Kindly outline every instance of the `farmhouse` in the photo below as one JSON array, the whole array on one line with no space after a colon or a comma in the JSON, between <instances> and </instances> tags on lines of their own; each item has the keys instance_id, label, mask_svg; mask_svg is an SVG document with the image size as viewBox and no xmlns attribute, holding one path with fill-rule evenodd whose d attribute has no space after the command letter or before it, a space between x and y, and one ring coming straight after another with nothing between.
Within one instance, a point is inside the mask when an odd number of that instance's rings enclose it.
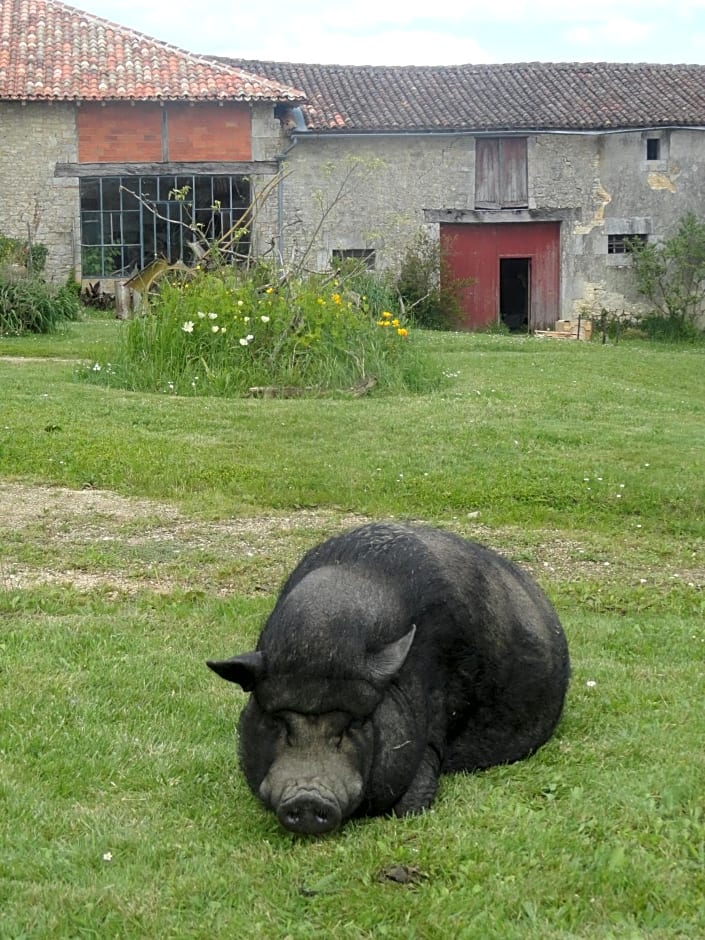
<instances>
[{"instance_id":1,"label":"farmhouse","mask_svg":"<svg viewBox=\"0 0 705 940\"><path fill-rule=\"evenodd\" d=\"M309 267L324 268L337 258L359 257L378 269L396 268L421 229L438 241L449 268L464 284L465 325L471 329L501 320L514 329L550 329L557 319L607 310L628 312L639 303L630 269L629 241L667 238L688 210L705 217L705 66L589 63L534 63L445 67L351 67L222 59L189 53L52 0L0 0L0 233L40 241L49 247L47 274L61 280L73 272L85 281L125 279L157 256L193 262L187 222L196 221L212 236L227 231L256 199L258 207L247 248L257 255L269 254L285 263L305 257Z\"/></svg>"}]
</instances>

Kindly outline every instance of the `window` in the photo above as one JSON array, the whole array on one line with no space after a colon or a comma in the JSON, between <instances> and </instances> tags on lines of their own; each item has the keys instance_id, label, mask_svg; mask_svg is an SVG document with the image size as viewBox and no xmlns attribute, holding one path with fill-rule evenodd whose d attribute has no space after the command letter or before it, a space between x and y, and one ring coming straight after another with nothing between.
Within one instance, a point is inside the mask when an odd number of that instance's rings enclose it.
<instances>
[{"instance_id":1,"label":"window","mask_svg":"<svg viewBox=\"0 0 705 940\"><path fill-rule=\"evenodd\" d=\"M348 260L358 261L360 265L365 267L370 270L375 270L375 250L366 248L364 249L334 249L332 252L332 263L334 267L341 262Z\"/></svg>"},{"instance_id":2,"label":"window","mask_svg":"<svg viewBox=\"0 0 705 940\"><path fill-rule=\"evenodd\" d=\"M660 139L656 138L647 138L646 143L646 159L649 161L656 161L660 159Z\"/></svg>"},{"instance_id":3,"label":"window","mask_svg":"<svg viewBox=\"0 0 705 940\"><path fill-rule=\"evenodd\" d=\"M194 258L190 244L194 239L193 224L208 240L219 238L229 231L243 215L250 203L250 187L246 176L170 176L88 177L80 179L82 277L128 277L140 270L157 257L165 257L171 264L181 259L189 263ZM238 246L238 253L246 254L249 247L242 239Z\"/></svg>"},{"instance_id":4,"label":"window","mask_svg":"<svg viewBox=\"0 0 705 940\"><path fill-rule=\"evenodd\" d=\"M649 237L644 234L613 234L607 236L607 253L612 255L629 253L632 249L631 247L633 243L639 243L645 245Z\"/></svg>"},{"instance_id":5,"label":"window","mask_svg":"<svg viewBox=\"0 0 705 940\"><path fill-rule=\"evenodd\" d=\"M519 208L528 206L527 138L505 137L507 138L476 138L475 174L475 207L495 209L504 208Z\"/></svg>"}]
</instances>

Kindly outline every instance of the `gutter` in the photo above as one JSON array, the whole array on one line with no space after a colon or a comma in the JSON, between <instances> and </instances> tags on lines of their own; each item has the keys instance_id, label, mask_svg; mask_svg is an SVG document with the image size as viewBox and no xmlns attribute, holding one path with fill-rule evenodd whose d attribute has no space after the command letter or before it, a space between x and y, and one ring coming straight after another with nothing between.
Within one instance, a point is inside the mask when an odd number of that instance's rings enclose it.
<instances>
[{"instance_id":1,"label":"gutter","mask_svg":"<svg viewBox=\"0 0 705 940\"><path fill-rule=\"evenodd\" d=\"M705 125L662 124L657 125L622 126L611 128L578 128L574 129L556 128L530 128L509 130L501 128L477 130L463 129L437 131L405 130L353 131L339 131L335 130L319 131L308 130L300 132L296 129L291 132L292 139L312 138L317 139L335 138L382 137L457 137L461 136L474 137L523 137L535 135L599 136L631 132L653 132L667 130L686 130L701 131L705 130Z\"/></svg>"}]
</instances>

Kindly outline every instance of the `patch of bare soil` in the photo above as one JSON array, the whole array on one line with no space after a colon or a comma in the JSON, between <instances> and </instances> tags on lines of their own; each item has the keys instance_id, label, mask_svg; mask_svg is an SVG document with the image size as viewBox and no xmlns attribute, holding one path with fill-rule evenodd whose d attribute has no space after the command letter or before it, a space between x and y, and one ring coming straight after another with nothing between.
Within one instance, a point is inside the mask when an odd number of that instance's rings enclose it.
<instances>
[{"instance_id":1,"label":"patch of bare soil","mask_svg":"<svg viewBox=\"0 0 705 940\"><path fill-rule=\"evenodd\" d=\"M111 492L0 482L0 589L20 589L43 585L70 585L79 591L102 590L133 594L144 589L166 593L176 590L199 590L216 594L274 592L305 550L328 535L369 521L361 515L324 510L303 510L286 513L270 513L209 522L188 517L172 505L149 500L127 498ZM663 585L677 581L694 586L705 587L705 570L701 565L669 566L662 561L646 565L633 550L625 552L617 544L598 548L566 533L547 531L524 532L515 528L491 529L476 522L453 520L448 527L493 547L522 564L544 584L581 581Z\"/></svg>"},{"instance_id":2,"label":"patch of bare soil","mask_svg":"<svg viewBox=\"0 0 705 940\"><path fill-rule=\"evenodd\" d=\"M0 482L0 539L4 547L0 559L0 587L15 589L47 584L66 584L83 591L102 588L131 593L144 589L166 592L176 589L207 589L210 585L218 594L242 586L228 578L228 570L244 566L260 571L254 590L273 590L272 579L260 575L277 568L277 560L289 554L292 544L303 543L303 550L325 535L366 521L361 516L314 509L209 522L189 518L172 505L148 500L127 498L111 492L89 489L83 490ZM287 570L283 566L274 577L274 587L282 580ZM94 560L75 564L77 558L85 558L90 549ZM118 565L110 569L109 558L114 558ZM200 561L206 551L209 559Z\"/></svg>"}]
</instances>

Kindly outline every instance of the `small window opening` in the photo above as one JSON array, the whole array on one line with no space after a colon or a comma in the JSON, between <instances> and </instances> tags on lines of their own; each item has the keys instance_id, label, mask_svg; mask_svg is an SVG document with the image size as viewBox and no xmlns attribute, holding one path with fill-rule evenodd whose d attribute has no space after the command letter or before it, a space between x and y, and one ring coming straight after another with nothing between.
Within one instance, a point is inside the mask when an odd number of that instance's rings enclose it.
<instances>
[{"instance_id":1,"label":"small window opening","mask_svg":"<svg viewBox=\"0 0 705 940\"><path fill-rule=\"evenodd\" d=\"M348 261L359 262L360 266L371 270L375 270L375 250L368 248L359 249L334 249L332 252L332 263L334 267L339 267L342 262Z\"/></svg>"},{"instance_id":2,"label":"small window opening","mask_svg":"<svg viewBox=\"0 0 705 940\"><path fill-rule=\"evenodd\" d=\"M660 138L647 138L646 143L646 159L649 161L656 161L660 159Z\"/></svg>"},{"instance_id":3,"label":"small window opening","mask_svg":"<svg viewBox=\"0 0 705 940\"><path fill-rule=\"evenodd\" d=\"M613 255L630 253L634 244L637 243L644 245L647 243L648 237L644 234L615 234L613 235L608 235L607 253Z\"/></svg>"}]
</instances>

